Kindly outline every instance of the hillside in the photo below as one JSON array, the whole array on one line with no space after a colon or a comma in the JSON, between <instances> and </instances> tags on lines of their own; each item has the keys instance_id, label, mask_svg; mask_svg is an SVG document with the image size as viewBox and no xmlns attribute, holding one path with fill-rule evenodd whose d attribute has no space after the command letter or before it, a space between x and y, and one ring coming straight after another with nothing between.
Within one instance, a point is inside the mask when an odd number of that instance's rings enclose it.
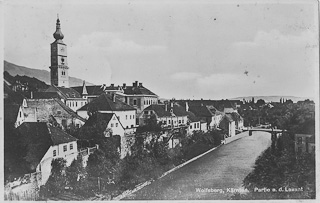
<instances>
[{"instance_id":1,"label":"hillside","mask_svg":"<svg viewBox=\"0 0 320 203\"><path fill-rule=\"evenodd\" d=\"M289 96L246 96L244 97L238 97L230 99L231 100L239 100L243 101L243 99L248 100L252 100L253 97L254 97L255 102L256 101L260 99L262 99L267 102L279 102L281 98L285 99L283 100L290 99L295 103L298 101L303 101L307 99L313 100L315 98L307 97L303 97Z\"/></svg>"},{"instance_id":2,"label":"hillside","mask_svg":"<svg viewBox=\"0 0 320 203\"><path fill-rule=\"evenodd\" d=\"M10 75L14 76L18 75L23 76L34 77L40 80L45 82L46 84L50 84L50 72L46 70L42 70L29 68L28 67L20 66L14 64L6 61L4 61L4 71L7 71ZM70 87L75 86L80 86L83 84L83 80L78 78L73 77L69 77L69 83ZM93 84L86 81L87 86L88 85L92 85Z\"/></svg>"}]
</instances>

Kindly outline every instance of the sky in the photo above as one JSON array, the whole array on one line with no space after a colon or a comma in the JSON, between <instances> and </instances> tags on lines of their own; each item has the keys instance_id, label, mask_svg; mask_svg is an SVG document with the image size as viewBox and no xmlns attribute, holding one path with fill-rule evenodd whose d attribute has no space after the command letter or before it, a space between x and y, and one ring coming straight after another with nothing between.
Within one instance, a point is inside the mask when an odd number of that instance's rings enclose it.
<instances>
[{"instance_id":1,"label":"sky","mask_svg":"<svg viewBox=\"0 0 320 203\"><path fill-rule=\"evenodd\" d=\"M58 13L61 24L61 30L64 35L63 41L68 47L68 55L69 75L96 84L132 85L133 81L138 81L162 98L191 99L223 99L241 96L290 96L313 97L317 96L319 75L319 51L318 4L316 0L268 1L264 0L246 1L235 0L223 1L205 0L169 1L143 0L97 1L14 1L4 1L4 59L15 64L37 69L50 70L50 45L54 40L53 36Z\"/></svg>"}]
</instances>

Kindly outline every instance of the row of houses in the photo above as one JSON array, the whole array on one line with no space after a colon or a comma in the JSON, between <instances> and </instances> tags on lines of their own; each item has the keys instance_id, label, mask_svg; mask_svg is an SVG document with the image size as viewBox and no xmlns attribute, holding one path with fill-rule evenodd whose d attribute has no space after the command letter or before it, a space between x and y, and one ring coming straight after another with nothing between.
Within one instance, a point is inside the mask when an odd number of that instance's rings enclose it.
<instances>
[{"instance_id":1,"label":"row of houses","mask_svg":"<svg viewBox=\"0 0 320 203\"><path fill-rule=\"evenodd\" d=\"M63 41L64 36L61 31L60 20L57 18L56 29L53 35L55 40L51 45L51 64L50 69L51 85L45 89L39 89L36 93L29 88L17 88L20 84L4 80L4 104L5 120L13 124L21 136L21 140L27 145L25 158L30 165L28 172L37 172L42 174L41 185L46 182L50 174L52 160L59 157L65 158L69 165L83 149L78 146L77 139L67 133L72 129L79 129L93 126L98 122L102 121L106 124L104 132L106 138L117 134L120 138L120 150L121 158L125 157L130 151L130 146L134 141L137 128L146 124L147 119L154 115L158 123L161 123L164 133L170 143L170 148L178 144L173 136L176 131L184 132L188 135L195 131L206 131L212 129L223 129L227 137L235 135L236 129L241 130L243 126L243 120L237 111L237 101L229 101L225 100L221 102L206 100L172 100L161 103L158 96L147 88L140 82L136 81L130 86L125 83L121 85L86 85L85 80L82 86L69 87L67 46ZM18 92L23 89L24 95Z\"/></svg>"}]
</instances>

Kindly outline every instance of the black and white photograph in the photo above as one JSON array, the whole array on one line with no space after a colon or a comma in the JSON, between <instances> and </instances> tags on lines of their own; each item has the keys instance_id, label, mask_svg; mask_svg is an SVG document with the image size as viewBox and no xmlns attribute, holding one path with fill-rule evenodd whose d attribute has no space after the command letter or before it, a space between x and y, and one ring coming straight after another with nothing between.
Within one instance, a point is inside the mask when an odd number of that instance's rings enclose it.
<instances>
[{"instance_id":1,"label":"black and white photograph","mask_svg":"<svg viewBox=\"0 0 320 203\"><path fill-rule=\"evenodd\" d=\"M3 183L0 200L7 201L154 201L243 200L268 201L316 201L319 197L319 179L316 172L319 162L319 1L312 0L58 0L0 0L3 68L1 111L1 179Z\"/></svg>"}]
</instances>

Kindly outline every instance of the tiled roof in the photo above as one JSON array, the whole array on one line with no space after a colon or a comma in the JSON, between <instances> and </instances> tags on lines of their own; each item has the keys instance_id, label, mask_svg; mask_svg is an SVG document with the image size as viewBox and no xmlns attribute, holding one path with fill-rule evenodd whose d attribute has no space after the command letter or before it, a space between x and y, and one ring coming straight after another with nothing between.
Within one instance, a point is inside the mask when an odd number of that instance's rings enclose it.
<instances>
[{"instance_id":1,"label":"tiled roof","mask_svg":"<svg viewBox=\"0 0 320 203\"><path fill-rule=\"evenodd\" d=\"M96 113L89 117L89 118L85 124L84 123L83 127L94 126L99 121L105 121L106 123L110 123L109 122L112 118L114 114L115 113L98 113L100 112Z\"/></svg>"},{"instance_id":2,"label":"tiled roof","mask_svg":"<svg viewBox=\"0 0 320 203\"><path fill-rule=\"evenodd\" d=\"M190 106L189 109L189 111L193 112L197 117L212 117L213 115L209 109L208 110L207 106Z\"/></svg>"},{"instance_id":3,"label":"tiled roof","mask_svg":"<svg viewBox=\"0 0 320 203\"><path fill-rule=\"evenodd\" d=\"M61 96L65 97L65 99L70 98L82 98L80 94L78 93L80 92L78 92L72 88L58 87L54 85L52 85L45 91L48 92L57 92L61 94Z\"/></svg>"},{"instance_id":4,"label":"tiled roof","mask_svg":"<svg viewBox=\"0 0 320 203\"><path fill-rule=\"evenodd\" d=\"M51 139L54 145L57 145L72 142L77 140L76 138L72 136L60 129L52 126L49 126L50 131Z\"/></svg>"},{"instance_id":5,"label":"tiled roof","mask_svg":"<svg viewBox=\"0 0 320 203\"><path fill-rule=\"evenodd\" d=\"M101 93L105 93L104 92L100 85L93 85L91 86L86 86L86 88L88 95L98 95L96 96L103 94ZM83 92L83 86L75 86L77 87L73 87L71 88L75 90L80 94L84 93Z\"/></svg>"},{"instance_id":6,"label":"tiled roof","mask_svg":"<svg viewBox=\"0 0 320 203\"><path fill-rule=\"evenodd\" d=\"M189 111L187 112L188 116L188 119L192 122L198 122L201 120L199 118L195 116L195 114Z\"/></svg>"},{"instance_id":7,"label":"tiled roof","mask_svg":"<svg viewBox=\"0 0 320 203\"><path fill-rule=\"evenodd\" d=\"M24 145L26 150L26 154L25 159L30 165L31 170L34 171L41 160L48 150L53 144L53 142L49 133L48 128L46 123L38 122L25 122L22 124L17 128L19 132L21 139L21 141Z\"/></svg>"},{"instance_id":8,"label":"tiled roof","mask_svg":"<svg viewBox=\"0 0 320 203\"><path fill-rule=\"evenodd\" d=\"M63 109L73 117L78 119L84 122L87 120L85 119L80 116L70 108L64 104L61 100L57 99L54 99Z\"/></svg>"},{"instance_id":9,"label":"tiled roof","mask_svg":"<svg viewBox=\"0 0 320 203\"><path fill-rule=\"evenodd\" d=\"M188 105L191 106L213 106L219 111L223 112L224 110L224 108L231 108L235 109L236 108L235 105L236 104L242 101L234 100L204 100L200 99L202 100L177 100L178 103L183 104L186 102L188 102Z\"/></svg>"},{"instance_id":10,"label":"tiled roof","mask_svg":"<svg viewBox=\"0 0 320 203\"><path fill-rule=\"evenodd\" d=\"M17 128L19 132L21 139L22 143L26 146L26 154L25 158L27 162L29 162L31 166L30 168L34 171L36 167L40 162L43 157L51 146L78 140L77 139L57 128L50 126L48 128L47 123L41 122L25 122Z\"/></svg>"},{"instance_id":11,"label":"tiled roof","mask_svg":"<svg viewBox=\"0 0 320 203\"><path fill-rule=\"evenodd\" d=\"M136 86L138 87L131 86L127 86L122 90L124 90L124 94L131 95L150 95L157 96L157 95L148 89L142 86Z\"/></svg>"},{"instance_id":12,"label":"tiled roof","mask_svg":"<svg viewBox=\"0 0 320 203\"><path fill-rule=\"evenodd\" d=\"M152 110L158 115L156 116L162 117L171 116L170 109L170 104L168 104L167 109L167 111L165 111L165 104L153 104L144 109L147 110ZM173 113L177 116L187 116L188 114L182 106L175 104L173 106Z\"/></svg>"},{"instance_id":13,"label":"tiled roof","mask_svg":"<svg viewBox=\"0 0 320 203\"><path fill-rule=\"evenodd\" d=\"M13 122L12 123L16 122L16 121L20 107L20 105L16 104L5 104L4 107L4 119L9 122Z\"/></svg>"},{"instance_id":14,"label":"tiled roof","mask_svg":"<svg viewBox=\"0 0 320 203\"><path fill-rule=\"evenodd\" d=\"M116 98L115 97L115 102L113 102L111 95L108 95L104 93L105 94L102 94L89 103L80 108L78 111L85 110L87 111L88 109L93 108L97 110L98 111L121 111L136 110L135 108L123 102Z\"/></svg>"},{"instance_id":15,"label":"tiled roof","mask_svg":"<svg viewBox=\"0 0 320 203\"><path fill-rule=\"evenodd\" d=\"M59 98L59 99L64 98L57 92L34 92L33 95L33 99L44 99Z\"/></svg>"}]
</instances>

